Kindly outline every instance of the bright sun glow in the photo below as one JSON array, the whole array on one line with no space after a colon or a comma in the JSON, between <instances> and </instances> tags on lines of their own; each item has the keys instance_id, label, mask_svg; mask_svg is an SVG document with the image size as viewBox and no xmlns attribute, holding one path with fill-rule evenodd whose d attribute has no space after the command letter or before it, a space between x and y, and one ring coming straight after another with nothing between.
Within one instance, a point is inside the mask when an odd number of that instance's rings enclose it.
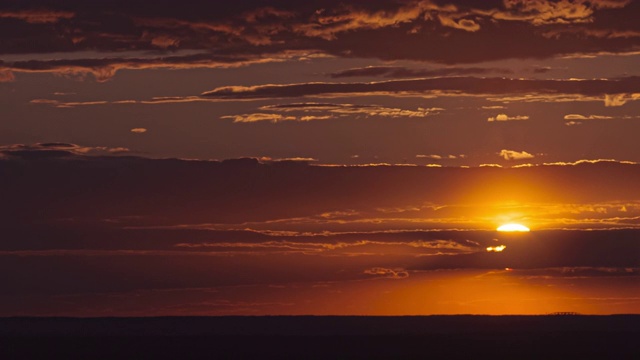
<instances>
[{"instance_id":1,"label":"bright sun glow","mask_svg":"<svg viewBox=\"0 0 640 360\"><path fill-rule=\"evenodd\" d=\"M504 232L529 232L530 230L529 228L523 225L519 224L515 224L511 223L513 224L506 224L502 225L497 228L497 231Z\"/></svg>"}]
</instances>

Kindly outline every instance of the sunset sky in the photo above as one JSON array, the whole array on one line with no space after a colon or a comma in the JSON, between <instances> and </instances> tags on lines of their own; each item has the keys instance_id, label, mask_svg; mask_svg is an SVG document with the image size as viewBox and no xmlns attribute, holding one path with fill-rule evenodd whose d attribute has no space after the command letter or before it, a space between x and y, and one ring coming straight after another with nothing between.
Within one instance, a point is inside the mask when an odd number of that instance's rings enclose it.
<instances>
[{"instance_id":1,"label":"sunset sky","mask_svg":"<svg viewBox=\"0 0 640 360\"><path fill-rule=\"evenodd\" d=\"M28 315L103 316L314 314L320 315L539 314L567 311L588 314L640 313L640 0L508 0L490 1L388 0L251 0L227 1L3 0L0 9L0 316ZM496 227L509 223L527 226L531 232L497 232Z\"/></svg>"}]
</instances>

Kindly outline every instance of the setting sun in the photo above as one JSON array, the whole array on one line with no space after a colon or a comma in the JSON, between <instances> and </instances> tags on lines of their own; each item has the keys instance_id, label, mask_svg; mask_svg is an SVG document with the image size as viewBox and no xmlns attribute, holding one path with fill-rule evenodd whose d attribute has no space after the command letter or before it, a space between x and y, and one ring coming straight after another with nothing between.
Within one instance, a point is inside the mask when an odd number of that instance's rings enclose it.
<instances>
[{"instance_id":1,"label":"setting sun","mask_svg":"<svg viewBox=\"0 0 640 360\"><path fill-rule=\"evenodd\" d=\"M530 230L529 228L523 225L519 224L515 224L511 223L513 224L506 224L502 225L497 228L497 231L504 232L529 232Z\"/></svg>"}]
</instances>

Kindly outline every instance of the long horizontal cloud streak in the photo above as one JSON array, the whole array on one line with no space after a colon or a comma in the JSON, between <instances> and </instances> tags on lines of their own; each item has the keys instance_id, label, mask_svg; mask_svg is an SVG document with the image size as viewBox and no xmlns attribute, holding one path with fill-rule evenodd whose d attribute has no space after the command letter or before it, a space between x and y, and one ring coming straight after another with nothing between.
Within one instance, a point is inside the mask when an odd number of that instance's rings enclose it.
<instances>
[{"instance_id":1,"label":"long horizontal cloud streak","mask_svg":"<svg viewBox=\"0 0 640 360\"><path fill-rule=\"evenodd\" d=\"M331 78L367 77L374 77L378 76L391 78L414 77L435 77L457 75L469 75L478 74L499 73L508 74L512 72L508 69L471 67L457 67L434 69L430 70L424 69L412 69L404 67L370 66L371 67L349 69L329 74Z\"/></svg>"},{"instance_id":2,"label":"long horizontal cloud streak","mask_svg":"<svg viewBox=\"0 0 640 360\"><path fill-rule=\"evenodd\" d=\"M310 52L286 52L271 54L264 54L257 56L240 54L233 56L220 55L209 53L203 53L191 55L176 55L168 56L164 54L154 57L119 57L47 60L5 61L0 60L0 70L6 74L21 73L55 73L65 75L75 75L92 74L97 81L105 81L111 79L120 69L173 69L226 68L244 66L255 64L293 60L297 60L302 57L311 55Z\"/></svg>"},{"instance_id":3,"label":"long horizontal cloud streak","mask_svg":"<svg viewBox=\"0 0 640 360\"><path fill-rule=\"evenodd\" d=\"M460 94L527 94L531 93L540 94L577 94L589 96L623 93L633 93L640 92L640 77L630 77L614 80L547 80L457 77L449 78L399 80L365 83L310 83L279 85L260 85L248 87L236 86L228 86L217 88L201 94L205 97L224 99L240 99L315 96L331 94L405 93L450 92Z\"/></svg>"},{"instance_id":4,"label":"long horizontal cloud streak","mask_svg":"<svg viewBox=\"0 0 640 360\"><path fill-rule=\"evenodd\" d=\"M496 268L509 267L532 268L574 266L607 267L639 267L636 238L639 230L614 230L586 231L564 230L538 231L534 234L520 235L501 235L491 231L431 231L354 233L342 234L322 234L297 236L285 235L267 235L249 231L230 231L175 229L136 230L122 229L117 226L85 227L79 233L77 229L65 229L58 226L31 228L3 228L9 240L21 240L5 242L0 250L0 256L37 257L76 256L107 257L119 256L140 257L211 255L230 256L297 255L339 257L365 257L375 262L380 257L408 259L416 269L463 268ZM499 255L485 252L487 248L504 247Z\"/></svg>"},{"instance_id":5,"label":"long horizontal cloud streak","mask_svg":"<svg viewBox=\"0 0 640 360\"><path fill-rule=\"evenodd\" d=\"M341 282L358 279L366 279L375 268L397 269L401 267L411 274L422 271L453 269L476 269L501 270L507 267L516 269L518 273L530 278L585 278L592 277L621 278L638 277L640 269L635 255L637 231L591 232L573 231L541 232L537 235L517 236L500 236L499 241L492 240L490 232L462 232L445 234L461 240L444 242L430 242L444 248L442 253L421 257L418 247L414 253L408 252L377 254L365 251L327 257L295 251L290 253L264 251L265 243L219 242L219 246L232 250L212 259L203 249L202 256L197 256L191 251L142 250L8 251L0 252L0 268L3 272L13 269L16 275L6 279L3 291L5 296L126 291L145 289L190 288L224 286L268 285L320 281ZM150 246L156 236L172 236L177 242L186 235L161 232L155 235L148 233L144 236ZM481 248L488 244L503 244L507 248L502 253L488 253ZM454 242L479 251L446 251ZM116 281L109 281L113 273L128 275ZM42 268L52 269L46 276L50 280L43 282ZM252 247L251 251L238 252L233 249ZM209 241L195 244L211 247ZM91 239L91 233L85 233L86 239ZM427 232L421 236L434 235Z\"/></svg>"}]
</instances>

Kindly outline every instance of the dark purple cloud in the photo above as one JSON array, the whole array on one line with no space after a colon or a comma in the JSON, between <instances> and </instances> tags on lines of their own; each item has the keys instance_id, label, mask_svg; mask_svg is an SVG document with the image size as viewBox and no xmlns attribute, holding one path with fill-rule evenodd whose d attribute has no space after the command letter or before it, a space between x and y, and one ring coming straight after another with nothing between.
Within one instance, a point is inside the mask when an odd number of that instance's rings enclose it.
<instances>
[{"instance_id":1,"label":"dark purple cloud","mask_svg":"<svg viewBox=\"0 0 640 360\"><path fill-rule=\"evenodd\" d=\"M30 60L6 62L0 61L0 69L6 76L4 81L13 80L12 72L33 73L51 72L66 75L79 75L92 74L97 81L106 81L112 78L119 69L183 69L206 68L224 68L240 66L258 62L265 62L271 60L266 53L261 56L251 55L216 55L209 52L189 55L165 54L140 57L120 57L112 53L113 57L70 59L46 60ZM273 54L271 61L286 59L294 59L302 54L292 53L288 54Z\"/></svg>"},{"instance_id":2,"label":"dark purple cloud","mask_svg":"<svg viewBox=\"0 0 640 360\"><path fill-rule=\"evenodd\" d=\"M169 65L176 62L187 68L190 64L217 63L221 56L235 62L265 54L284 54L289 51L321 52L343 57L371 57L389 60L406 59L447 63L469 63L510 58L542 58L566 54L604 52L618 53L637 50L640 27L636 21L640 6L637 2L626 1L524 2L519 1L470 3L461 1L444 2L424 0L382 1L368 1L324 0L319 2L273 1L254 0L232 3L189 1L154 7L145 2L101 1L101 6L94 6L82 1L68 1L63 4L49 1L7 2L0 6L0 54L24 54L87 51L98 51L106 55L97 62L115 62L123 51L154 51L157 57L120 62L122 67L135 69L153 65L163 61ZM63 71L62 63L48 63L11 62L4 65L7 71L27 71L35 68L55 72ZM205 57L177 59L170 52L178 50L194 50L213 53ZM63 65L91 70L102 65L83 59L69 61ZM29 56L36 62L39 56Z\"/></svg>"},{"instance_id":3,"label":"dark purple cloud","mask_svg":"<svg viewBox=\"0 0 640 360\"><path fill-rule=\"evenodd\" d=\"M100 146L96 147L88 146L80 146L75 144L56 142L40 143L30 145L21 144L7 145L0 145L0 156L15 159L60 158L68 157L72 158L77 155L99 155L120 154L129 152L129 149L121 147L108 147Z\"/></svg>"},{"instance_id":4,"label":"dark purple cloud","mask_svg":"<svg viewBox=\"0 0 640 360\"><path fill-rule=\"evenodd\" d=\"M330 77L335 78L364 77L377 77L396 78L419 77L436 77L458 75L489 74L493 73L508 74L513 72L509 69L493 68L467 67L455 67L434 69L430 70L426 69L413 69L405 67L381 66L371 66L369 67L348 69L329 74Z\"/></svg>"}]
</instances>

